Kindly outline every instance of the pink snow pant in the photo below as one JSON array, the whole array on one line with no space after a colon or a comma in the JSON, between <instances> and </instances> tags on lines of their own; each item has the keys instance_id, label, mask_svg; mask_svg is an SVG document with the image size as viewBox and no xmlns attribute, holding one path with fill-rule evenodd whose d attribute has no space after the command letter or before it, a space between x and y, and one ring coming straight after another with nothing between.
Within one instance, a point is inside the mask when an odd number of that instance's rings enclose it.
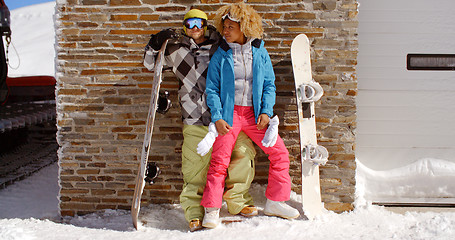
<instances>
[{"instance_id":1,"label":"pink snow pant","mask_svg":"<svg viewBox=\"0 0 455 240\"><path fill-rule=\"evenodd\" d=\"M214 143L210 165L207 175L207 181L202 198L201 205L207 208L221 208L222 204L222 196L224 189L225 178L227 174L227 169L229 165L232 151L237 137L240 131L244 131L265 153L269 155L270 164L269 171L268 184L265 195L269 199L275 201L286 201L290 199L291 185L291 181L289 173L289 153L286 148L282 139L279 135L276 144L272 147L264 147L261 142L267 129L258 130L256 125L253 107L234 106L233 125L230 131L223 136L219 135Z\"/></svg>"}]
</instances>

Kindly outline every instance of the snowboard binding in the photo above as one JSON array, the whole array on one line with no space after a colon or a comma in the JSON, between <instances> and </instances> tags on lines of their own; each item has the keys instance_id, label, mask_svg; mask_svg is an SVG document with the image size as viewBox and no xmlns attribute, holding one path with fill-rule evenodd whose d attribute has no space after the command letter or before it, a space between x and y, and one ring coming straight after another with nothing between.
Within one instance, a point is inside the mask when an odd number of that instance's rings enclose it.
<instances>
[{"instance_id":1,"label":"snowboard binding","mask_svg":"<svg viewBox=\"0 0 455 240\"><path fill-rule=\"evenodd\" d=\"M169 92L167 91L162 91L164 92L160 92L159 95L157 105L157 112L163 114L167 113L170 108L172 104L170 99L169 98Z\"/></svg>"},{"instance_id":2,"label":"snowboard binding","mask_svg":"<svg viewBox=\"0 0 455 240\"><path fill-rule=\"evenodd\" d=\"M300 100L301 101L305 103L315 102L319 100L322 96L324 92L322 87L314 79L308 84L303 84L298 87L297 92L297 96Z\"/></svg>"},{"instance_id":3,"label":"snowboard binding","mask_svg":"<svg viewBox=\"0 0 455 240\"><path fill-rule=\"evenodd\" d=\"M161 172L160 168L157 166L155 162L149 162L151 163L147 163L145 178L145 182L150 183L148 184L153 184L155 179L156 179Z\"/></svg>"},{"instance_id":4,"label":"snowboard binding","mask_svg":"<svg viewBox=\"0 0 455 240\"><path fill-rule=\"evenodd\" d=\"M325 147L318 145L313 145L309 144L311 145L306 145L302 152L304 155L301 157L306 161L310 161L314 163L316 165L324 165L327 163L328 159L328 151Z\"/></svg>"}]
</instances>

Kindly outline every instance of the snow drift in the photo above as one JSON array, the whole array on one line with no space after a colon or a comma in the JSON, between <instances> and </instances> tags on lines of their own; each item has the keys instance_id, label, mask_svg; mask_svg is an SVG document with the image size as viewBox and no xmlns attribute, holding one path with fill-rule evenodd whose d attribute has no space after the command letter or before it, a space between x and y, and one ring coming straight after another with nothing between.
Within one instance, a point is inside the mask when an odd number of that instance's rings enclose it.
<instances>
[{"instance_id":1,"label":"snow drift","mask_svg":"<svg viewBox=\"0 0 455 240\"><path fill-rule=\"evenodd\" d=\"M364 197L366 201L372 202L391 203L455 203L455 163L444 160L425 158L406 166L385 171L377 171L370 169L357 160L357 190L359 193L359 197Z\"/></svg>"}]
</instances>

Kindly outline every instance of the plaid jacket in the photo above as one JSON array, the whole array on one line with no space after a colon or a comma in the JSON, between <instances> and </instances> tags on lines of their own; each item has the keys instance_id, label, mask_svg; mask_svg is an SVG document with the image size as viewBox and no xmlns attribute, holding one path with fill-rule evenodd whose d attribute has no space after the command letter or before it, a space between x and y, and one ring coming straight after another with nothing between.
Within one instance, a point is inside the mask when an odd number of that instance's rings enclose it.
<instances>
[{"instance_id":1,"label":"plaid jacket","mask_svg":"<svg viewBox=\"0 0 455 240\"><path fill-rule=\"evenodd\" d=\"M208 126L211 120L211 115L206 103L206 95L205 91L206 85L206 80L208 65L211 57L218 47L221 37L214 27L208 26L206 33L208 40L200 45L196 44L193 39L181 32L177 35L178 37L169 40L165 53L165 66L170 67L179 80L179 101L181 108L183 123L187 125L203 125ZM144 60L144 66L153 71L156 57L158 52L149 46L147 46L145 51Z\"/></svg>"}]
</instances>

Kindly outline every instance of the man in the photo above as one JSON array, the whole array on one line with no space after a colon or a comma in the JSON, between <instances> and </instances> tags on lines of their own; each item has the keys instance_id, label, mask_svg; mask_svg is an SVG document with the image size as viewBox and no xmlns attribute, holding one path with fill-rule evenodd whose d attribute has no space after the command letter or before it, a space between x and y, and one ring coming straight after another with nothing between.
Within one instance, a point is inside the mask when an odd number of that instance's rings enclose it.
<instances>
[{"instance_id":1,"label":"man","mask_svg":"<svg viewBox=\"0 0 455 240\"><path fill-rule=\"evenodd\" d=\"M208 126L211 121L211 115L206 103L206 96L205 89L208 64L213 53L217 50L221 37L214 27L207 25L207 16L202 10L192 9L184 15L183 31L177 31L170 29L164 30L152 36L146 48L144 59L144 64L149 70L153 70L157 53L164 41L169 39L165 54L165 66L171 67L180 83L179 92L179 98L184 126L183 131L184 140L182 147L182 170L184 183L180 198L180 202L183 209L191 231L202 229L202 220L204 216L204 209L200 204L205 185L208 168L210 164L211 152L201 157L198 153L198 145L204 138L208 132ZM229 213L234 214L240 214L247 217L258 215L257 209L253 204L252 198L248 191L254 176L254 158L256 154L254 147L250 139L242 132L239 136L233 151L227 177L225 183L226 190L222 198L227 202Z\"/></svg>"}]
</instances>

